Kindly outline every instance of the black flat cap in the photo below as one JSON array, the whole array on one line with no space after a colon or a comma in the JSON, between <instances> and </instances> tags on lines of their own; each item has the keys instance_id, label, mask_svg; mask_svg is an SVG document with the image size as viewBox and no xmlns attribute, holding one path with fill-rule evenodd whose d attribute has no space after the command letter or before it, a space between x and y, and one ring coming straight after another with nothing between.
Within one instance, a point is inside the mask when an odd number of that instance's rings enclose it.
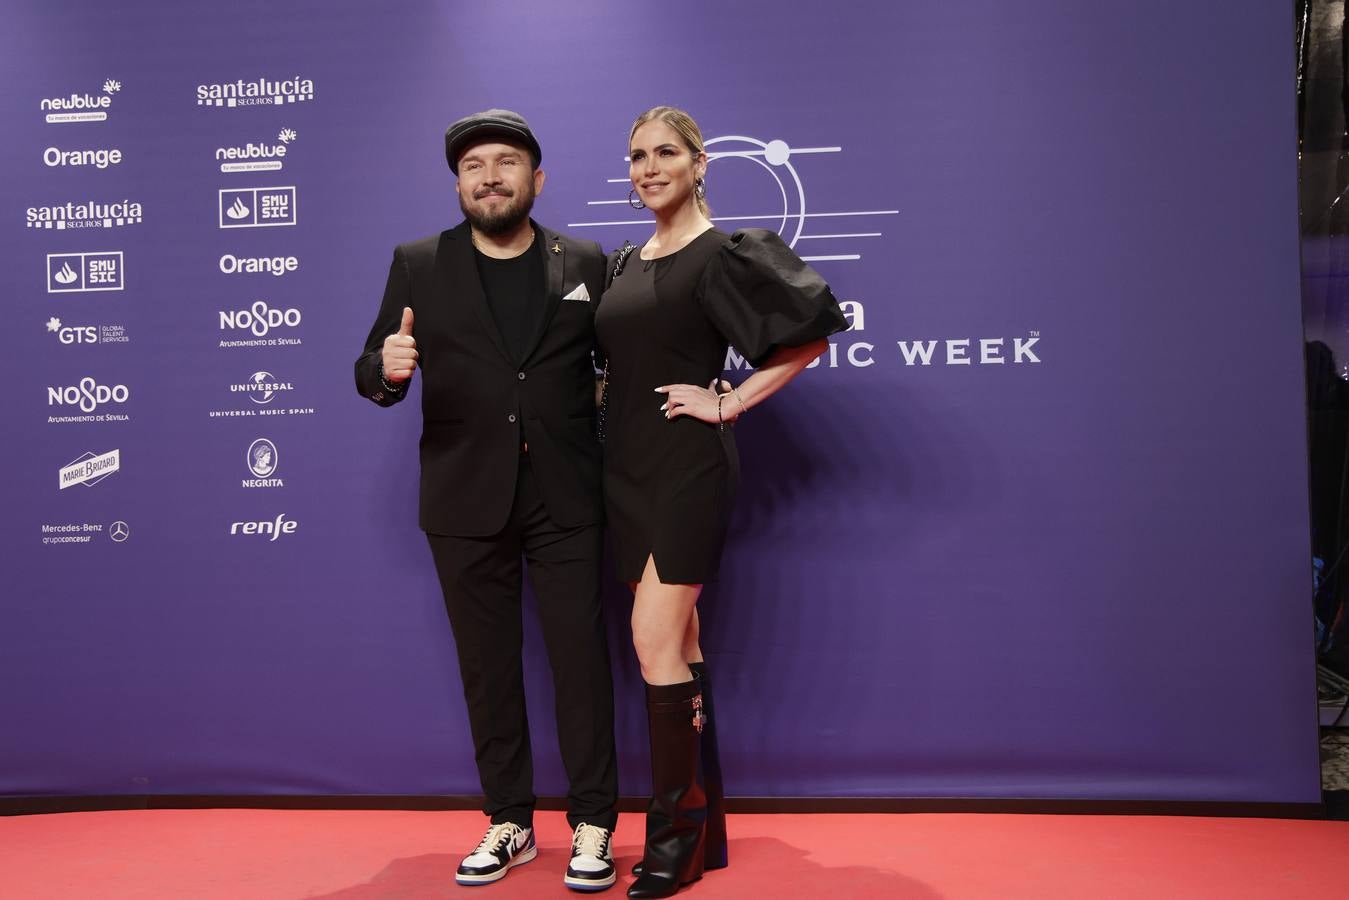
<instances>
[{"instance_id":1,"label":"black flat cap","mask_svg":"<svg viewBox=\"0 0 1349 900\"><path fill-rule=\"evenodd\" d=\"M524 118L515 112L502 109L492 109L473 114L454 122L447 130L445 136L446 156L450 168L457 176L458 158L471 143L493 137L524 145L530 152L534 167L538 167L541 161L541 148Z\"/></svg>"}]
</instances>

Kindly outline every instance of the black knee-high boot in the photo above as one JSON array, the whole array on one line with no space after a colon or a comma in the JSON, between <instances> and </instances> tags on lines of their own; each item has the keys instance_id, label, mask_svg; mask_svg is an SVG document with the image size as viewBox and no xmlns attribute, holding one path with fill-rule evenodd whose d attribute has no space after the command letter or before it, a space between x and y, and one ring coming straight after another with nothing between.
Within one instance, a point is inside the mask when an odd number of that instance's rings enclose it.
<instances>
[{"instance_id":1,"label":"black knee-high boot","mask_svg":"<svg viewBox=\"0 0 1349 900\"><path fill-rule=\"evenodd\" d=\"M717 738L717 715L714 707L712 687L705 662L690 663L690 669L700 684L705 720L700 742L703 782L707 805L706 834L704 858L704 869L725 868L728 864L727 837L724 803L724 787Z\"/></svg>"},{"instance_id":2,"label":"black knee-high boot","mask_svg":"<svg viewBox=\"0 0 1349 900\"><path fill-rule=\"evenodd\" d=\"M683 684L656 686L647 684L647 703L650 738L653 798L648 813L647 835L643 858L643 871L626 893L633 898L671 897L681 886L701 877L704 866L704 844L707 809L701 778L699 736L704 722L699 682L696 678Z\"/></svg>"},{"instance_id":3,"label":"black knee-high boot","mask_svg":"<svg viewBox=\"0 0 1349 900\"><path fill-rule=\"evenodd\" d=\"M717 738L717 719L714 705L712 687L705 662L692 662L688 665L700 685L704 718L704 724L700 739L700 747L704 789L707 805L706 832L704 858L704 869L716 869L728 866L727 836L724 803L724 790ZM633 875L640 876L644 869L639 860L631 869ZM648 830L657 823L648 815Z\"/></svg>"}]
</instances>

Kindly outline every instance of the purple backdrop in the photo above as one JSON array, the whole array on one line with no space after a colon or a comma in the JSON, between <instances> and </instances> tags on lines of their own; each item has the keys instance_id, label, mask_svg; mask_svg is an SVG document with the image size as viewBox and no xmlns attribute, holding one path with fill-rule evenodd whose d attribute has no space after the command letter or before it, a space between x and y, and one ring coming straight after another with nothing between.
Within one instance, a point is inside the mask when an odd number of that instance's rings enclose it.
<instances>
[{"instance_id":1,"label":"purple backdrop","mask_svg":"<svg viewBox=\"0 0 1349 900\"><path fill-rule=\"evenodd\" d=\"M0 793L473 793L477 788L450 637L425 541L415 527L417 401L383 411L353 394L350 371L377 305L392 246L458 221L440 136L448 121L488 105L520 109L540 134L548 180L537 218L611 247L650 230L623 202L627 126L655 102L688 107L710 140L709 198L723 227L776 227L830 279L854 322L827 359L741 425L745 481L722 583L704 595L704 642L720 683L728 789L735 795L1117 798L1314 802L1319 798L1310 628L1290 20L1286 7L1245 0L1220 15L1204 4L968 1L954 4L685 4L678 10L611 3L262 3L188 8L165 0L71 5L19 0L0 32L0 242L12 342L0 365L7 390L0 663ZM645 728L622 591L611 592L624 794L645 791ZM542 645L531 626L528 669L540 793L563 794ZM281 275L222 272L224 256L282 261ZM256 440L273 443L275 470L249 471Z\"/></svg>"}]
</instances>

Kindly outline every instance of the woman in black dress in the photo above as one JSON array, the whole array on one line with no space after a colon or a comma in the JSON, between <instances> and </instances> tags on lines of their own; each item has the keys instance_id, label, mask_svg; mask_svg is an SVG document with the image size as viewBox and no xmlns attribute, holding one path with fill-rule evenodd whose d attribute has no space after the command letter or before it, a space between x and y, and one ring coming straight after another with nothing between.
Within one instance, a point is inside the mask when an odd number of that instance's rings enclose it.
<instances>
[{"instance_id":1,"label":"woman in black dress","mask_svg":"<svg viewBox=\"0 0 1349 900\"><path fill-rule=\"evenodd\" d=\"M713 227L704 194L708 159L697 124L682 110L658 106L639 116L629 136L631 202L655 215L656 234L639 248L626 248L609 261L611 281L596 312L596 329L607 360L604 403L606 508L619 576L634 591L633 640L647 688L653 787L643 859L630 897L664 897L700 877L704 869L726 866L726 835L709 681L699 645L696 605L702 585L716 578L738 476L738 457L730 425L785 385L828 347L824 337L847 327L829 287L772 232L750 228L729 236ZM735 389L719 379L730 343L757 369Z\"/></svg>"}]
</instances>

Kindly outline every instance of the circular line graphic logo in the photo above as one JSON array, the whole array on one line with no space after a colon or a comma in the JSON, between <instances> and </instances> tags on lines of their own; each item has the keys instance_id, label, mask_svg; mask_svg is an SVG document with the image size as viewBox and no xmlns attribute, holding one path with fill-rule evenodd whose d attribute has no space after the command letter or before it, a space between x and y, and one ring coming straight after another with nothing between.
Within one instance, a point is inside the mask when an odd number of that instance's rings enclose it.
<instances>
[{"instance_id":1,"label":"circular line graphic logo","mask_svg":"<svg viewBox=\"0 0 1349 900\"><path fill-rule=\"evenodd\" d=\"M128 524L123 521L119 520L112 523L109 528L109 536L115 542L125 542L129 537L130 532Z\"/></svg>"},{"instance_id":2,"label":"circular line graphic logo","mask_svg":"<svg viewBox=\"0 0 1349 900\"><path fill-rule=\"evenodd\" d=\"M256 478L268 478L275 473L279 462L277 450L273 442L265 438L258 438L249 446L246 461L249 469Z\"/></svg>"}]
</instances>

